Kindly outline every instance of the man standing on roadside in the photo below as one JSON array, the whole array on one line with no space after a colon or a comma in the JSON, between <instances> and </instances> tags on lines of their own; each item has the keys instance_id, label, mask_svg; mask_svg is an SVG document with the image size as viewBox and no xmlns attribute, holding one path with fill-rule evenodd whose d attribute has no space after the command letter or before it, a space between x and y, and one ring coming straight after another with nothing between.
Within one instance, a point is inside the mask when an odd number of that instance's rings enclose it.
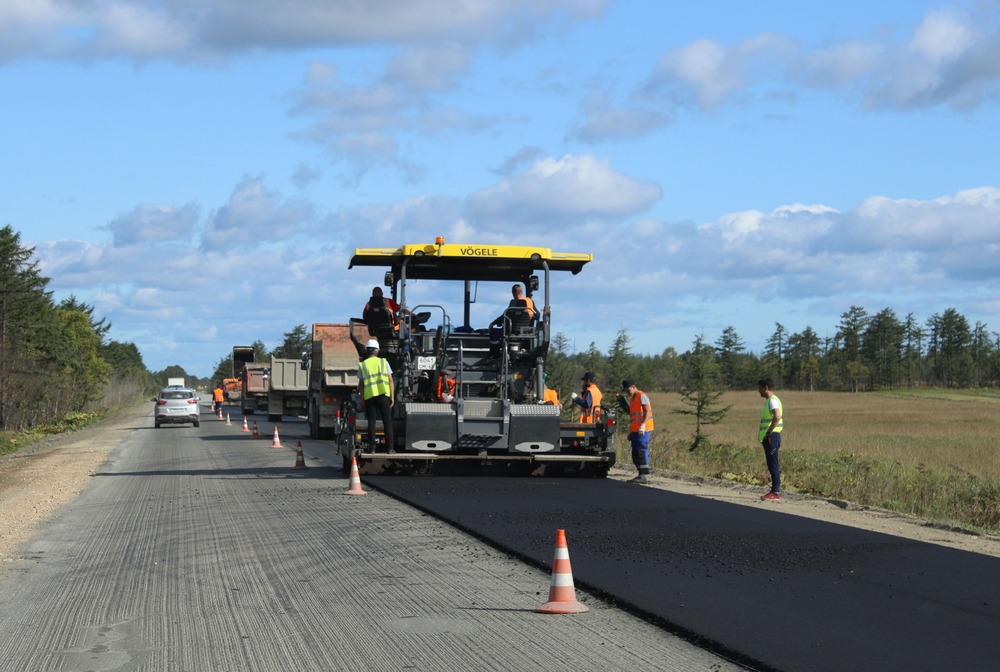
<instances>
[{"instance_id":1,"label":"man standing on roadside","mask_svg":"<svg viewBox=\"0 0 1000 672\"><path fill-rule=\"evenodd\" d=\"M392 369L387 361L379 356L379 342L375 339L369 339L366 344L366 357L359 365L358 378L364 401L368 428L367 433L369 451L377 453L376 434L377 411L382 417L387 453L394 454L394 431L390 409L394 406L394 382Z\"/></svg>"},{"instance_id":2,"label":"man standing on roadside","mask_svg":"<svg viewBox=\"0 0 1000 672\"><path fill-rule=\"evenodd\" d=\"M766 463L772 479L771 491L760 498L764 501L780 500L780 467L778 453L781 443L781 434L783 427L782 406L780 401L773 391L774 382L769 378L765 378L758 381L758 392L765 400L760 421L758 439L761 443L765 453Z\"/></svg>"},{"instance_id":3,"label":"man standing on roadside","mask_svg":"<svg viewBox=\"0 0 1000 672\"><path fill-rule=\"evenodd\" d=\"M650 471L649 460L649 442L651 433L654 428L652 411L649 399L645 393L638 389L633 378L629 377L623 381L622 390L627 397L630 416L630 427L629 438L631 446L632 459L638 470L638 476L629 482L647 484Z\"/></svg>"}]
</instances>

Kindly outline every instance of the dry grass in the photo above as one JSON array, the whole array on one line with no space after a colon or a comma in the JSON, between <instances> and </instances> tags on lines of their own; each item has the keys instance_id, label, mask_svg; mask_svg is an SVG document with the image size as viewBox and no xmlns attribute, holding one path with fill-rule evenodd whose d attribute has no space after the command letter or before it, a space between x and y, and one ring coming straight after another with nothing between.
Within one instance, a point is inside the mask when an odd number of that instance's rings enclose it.
<instances>
[{"instance_id":1,"label":"dry grass","mask_svg":"<svg viewBox=\"0 0 1000 672\"><path fill-rule=\"evenodd\" d=\"M859 394L783 390L778 392L783 404L785 423L782 439L783 488L843 499L986 529L1000 529L1000 395L994 391L926 390ZM770 484L761 449L755 438L763 401L755 391L726 393L721 404L732 406L723 422L707 428L709 442L695 453L689 453L694 419L670 412L682 406L678 394L650 394L657 428L651 461L656 466L762 485ZM630 463L626 441L618 441L619 460Z\"/></svg>"}]
</instances>

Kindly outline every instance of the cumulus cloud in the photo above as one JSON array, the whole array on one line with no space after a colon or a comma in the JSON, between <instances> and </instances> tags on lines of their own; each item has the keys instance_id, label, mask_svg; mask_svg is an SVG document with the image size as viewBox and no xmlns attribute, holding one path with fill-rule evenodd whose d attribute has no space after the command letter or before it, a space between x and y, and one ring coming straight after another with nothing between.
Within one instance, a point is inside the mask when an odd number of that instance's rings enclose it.
<instances>
[{"instance_id":1,"label":"cumulus cloud","mask_svg":"<svg viewBox=\"0 0 1000 672\"><path fill-rule=\"evenodd\" d=\"M923 297L930 293L973 296L984 307L1000 295L1000 187L986 186L928 200L872 196L843 212L821 204L792 203L769 210L738 210L708 222L667 222L646 213L663 194L659 185L615 170L606 160L588 154L541 158L464 197L433 194L351 208L320 216L308 202L287 200L257 177L243 178L226 203L211 210L204 227L192 225L191 236L168 240L146 235L150 220L183 216L187 208L143 205L109 223L106 245L67 240L34 243L42 272L52 278L53 290L73 292L115 322L117 337L135 340L154 368L170 347L209 350L221 358L233 339L260 338L270 345L295 324L341 320L357 313L380 272L346 268L355 247L389 246L444 237L451 243L491 242L542 246L558 251L593 253L594 261L572 280L560 278L554 287L561 331L595 330L593 314L601 314L601 328L660 329L672 326L690 303L701 301L707 316L716 304L740 300L751 306L771 300L823 302L873 295ZM426 283L414 283L415 295L456 302L458 296L440 295ZM495 297L485 288L479 310L492 310ZM728 315L714 315L711 320L725 322Z\"/></svg>"},{"instance_id":2,"label":"cumulus cloud","mask_svg":"<svg viewBox=\"0 0 1000 672\"><path fill-rule=\"evenodd\" d=\"M113 243L117 248L144 242L157 241L185 240L190 238L194 226L200 216L200 208L193 204L188 204L179 209L161 205L140 205L130 212L115 219L102 228L113 232Z\"/></svg>"},{"instance_id":3,"label":"cumulus cloud","mask_svg":"<svg viewBox=\"0 0 1000 672\"><path fill-rule=\"evenodd\" d=\"M791 40L767 32L756 37L728 47L710 40L701 39L685 46L669 50L661 56L645 88L650 92L665 91L670 97L682 99L689 96L703 109L714 109L748 86L750 79L759 72L764 70L791 47Z\"/></svg>"},{"instance_id":4,"label":"cumulus cloud","mask_svg":"<svg viewBox=\"0 0 1000 672\"><path fill-rule=\"evenodd\" d=\"M304 225L314 216L314 207L306 201L289 200L281 201L281 194L265 188L262 176L244 178L236 187L227 204L214 210L211 214L201 243L206 249L241 248L258 245L263 242L271 242L285 240L300 232Z\"/></svg>"},{"instance_id":5,"label":"cumulus cloud","mask_svg":"<svg viewBox=\"0 0 1000 672\"><path fill-rule=\"evenodd\" d=\"M36 0L32 2L4 2L0 6L0 60L27 57L79 59L101 59L123 57L140 61L161 58L181 60L222 57L235 53L264 50L285 50L392 42L403 43L455 38L509 42L531 32L525 28L536 22L564 16L578 21L600 15L608 0L413 0L403 3L392 0L294 0L277 4L268 0L205 0L195 3L188 0L103 0L99 2L64 2L60 0Z\"/></svg>"},{"instance_id":6,"label":"cumulus cloud","mask_svg":"<svg viewBox=\"0 0 1000 672\"><path fill-rule=\"evenodd\" d=\"M953 10L931 11L901 41L888 31L869 38L852 38L823 46L807 45L793 37L767 32L729 45L705 38L663 52L651 72L623 104L613 105L606 94L591 94L583 105L585 120L575 131L576 136L587 142L619 137L640 137L666 124L677 108L692 107L712 112L727 104L793 99L802 90L820 91L843 98L868 110L908 110L941 106L969 110L996 96L1000 86L1000 25L995 12L966 13Z\"/></svg>"},{"instance_id":7,"label":"cumulus cloud","mask_svg":"<svg viewBox=\"0 0 1000 672\"><path fill-rule=\"evenodd\" d=\"M566 155L559 159L547 158L536 161L529 169L470 195L467 200L468 215L472 221L491 230L503 230L513 225L546 227L612 221L635 215L647 209L662 196L662 189L652 181L634 179L614 170L608 161L591 155Z\"/></svg>"}]
</instances>

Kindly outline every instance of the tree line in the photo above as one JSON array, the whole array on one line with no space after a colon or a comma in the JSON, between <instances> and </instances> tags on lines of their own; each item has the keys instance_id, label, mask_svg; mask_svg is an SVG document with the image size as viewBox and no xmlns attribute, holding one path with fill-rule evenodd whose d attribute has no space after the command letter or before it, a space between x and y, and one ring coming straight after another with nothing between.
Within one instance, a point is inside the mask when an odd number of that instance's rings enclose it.
<instances>
[{"instance_id":1,"label":"tree line","mask_svg":"<svg viewBox=\"0 0 1000 672\"><path fill-rule=\"evenodd\" d=\"M136 345L106 339L111 323L94 315L94 308L71 296L56 303L47 287L50 279L42 276L34 259L34 249L22 246L20 235L8 225L0 229L0 430L15 431L59 420L69 413L116 405L146 392L156 384L156 376L147 370Z\"/></svg>"},{"instance_id":2,"label":"tree line","mask_svg":"<svg viewBox=\"0 0 1000 672\"><path fill-rule=\"evenodd\" d=\"M569 340L563 333L555 336L548 366L549 385L563 394L579 389L579 378L585 370L595 372L607 391L616 392L624 377L633 376L643 391L685 392L695 388L745 390L756 389L757 379L770 376L778 387L806 390L859 391L929 386L958 387L984 387L1000 385L1000 332L990 331L983 321L974 324L952 307L921 322L911 313L902 318L890 307L871 315L864 307L853 306L841 315L834 336L821 336L810 326L794 334L777 321L762 353L750 352L734 327L726 327L712 344L702 334L695 338L690 349L680 354L671 346L655 356L633 353L627 328L621 329L606 353L599 350L593 342L586 352L569 353Z\"/></svg>"}]
</instances>

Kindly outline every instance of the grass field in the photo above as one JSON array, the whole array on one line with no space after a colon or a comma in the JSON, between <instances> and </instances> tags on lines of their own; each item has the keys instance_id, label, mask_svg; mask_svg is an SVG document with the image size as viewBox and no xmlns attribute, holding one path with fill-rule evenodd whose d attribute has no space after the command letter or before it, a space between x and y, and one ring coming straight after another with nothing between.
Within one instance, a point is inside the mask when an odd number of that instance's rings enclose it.
<instances>
[{"instance_id":1,"label":"grass field","mask_svg":"<svg viewBox=\"0 0 1000 672\"><path fill-rule=\"evenodd\" d=\"M913 514L940 521L994 531L1000 530L1000 392L989 390L914 390L856 394L779 390L785 417L781 453L783 491L810 493ZM762 449L755 439L763 401L755 391L726 393L720 402L731 407L722 423L705 428L710 440L694 453L689 451L695 423L692 417L671 412L684 407L676 394L650 394L656 425L651 458L652 466L761 485L770 485ZM631 463L624 426L617 445L619 462Z\"/></svg>"}]
</instances>

